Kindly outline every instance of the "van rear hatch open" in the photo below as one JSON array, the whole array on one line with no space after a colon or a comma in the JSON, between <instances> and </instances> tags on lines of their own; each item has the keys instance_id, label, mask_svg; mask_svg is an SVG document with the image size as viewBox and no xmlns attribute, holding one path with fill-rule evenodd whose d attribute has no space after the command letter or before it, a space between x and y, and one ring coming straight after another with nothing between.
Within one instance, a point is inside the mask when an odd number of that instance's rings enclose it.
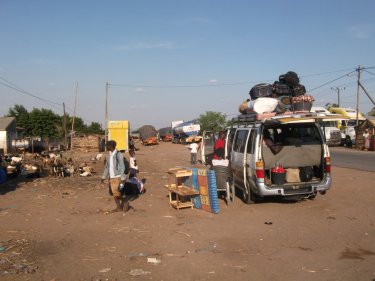
<instances>
[{"instance_id":1,"label":"van rear hatch open","mask_svg":"<svg viewBox=\"0 0 375 281\"><path fill-rule=\"evenodd\" d=\"M324 179L324 143L321 131L314 118L309 117L303 118L286 118L267 120L264 124L262 134L262 149L261 154L264 165L265 183L268 188L276 187L280 188L280 183L273 182L271 170L276 166L280 165L287 170L285 180L282 185L286 194L309 193L309 187L311 184L318 183Z\"/></svg>"}]
</instances>

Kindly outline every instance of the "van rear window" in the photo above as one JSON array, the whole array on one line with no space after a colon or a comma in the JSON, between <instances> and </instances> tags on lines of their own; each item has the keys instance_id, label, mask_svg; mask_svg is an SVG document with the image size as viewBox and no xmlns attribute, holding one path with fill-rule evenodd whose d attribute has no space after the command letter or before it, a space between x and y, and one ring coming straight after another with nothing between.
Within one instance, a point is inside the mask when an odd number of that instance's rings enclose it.
<instances>
[{"instance_id":1,"label":"van rear window","mask_svg":"<svg viewBox=\"0 0 375 281\"><path fill-rule=\"evenodd\" d=\"M278 125L264 128L263 135L265 139L269 139L275 144L286 145L295 145L314 144L318 144L322 143L322 138L317 127L313 124L304 123L302 124L294 124Z\"/></svg>"}]
</instances>

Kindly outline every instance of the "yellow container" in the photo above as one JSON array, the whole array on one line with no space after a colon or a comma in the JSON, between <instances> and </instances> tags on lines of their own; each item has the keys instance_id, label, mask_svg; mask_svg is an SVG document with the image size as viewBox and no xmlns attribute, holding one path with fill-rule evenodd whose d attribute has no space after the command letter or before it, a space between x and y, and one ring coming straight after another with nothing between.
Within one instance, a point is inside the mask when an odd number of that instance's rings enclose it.
<instances>
[{"instance_id":1,"label":"yellow container","mask_svg":"<svg viewBox=\"0 0 375 281\"><path fill-rule=\"evenodd\" d=\"M112 140L116 141L117 145L117 147L116 145L117 150L128 150L128 146L129 128L129 121L127 120L120 120L118 121L109 121L108 124L108 140Z\"/></svg>"}]
</instances>

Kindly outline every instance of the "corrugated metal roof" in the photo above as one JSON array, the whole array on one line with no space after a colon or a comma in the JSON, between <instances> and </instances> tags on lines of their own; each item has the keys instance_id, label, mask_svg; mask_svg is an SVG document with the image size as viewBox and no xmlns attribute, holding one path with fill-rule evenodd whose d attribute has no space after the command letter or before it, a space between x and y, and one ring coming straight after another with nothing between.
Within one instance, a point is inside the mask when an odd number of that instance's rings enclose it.
<instances>
[{"instance_id":1,"label":"corrugated metal roof","mask_svg":"<svg viewBox=\"0 0 375 281\"><path fill-rule=\"evenodd\" d=\"M0 117L0 130L6 130L11 124L15 119L15 117Z\"/></svg>"}]
</instances>

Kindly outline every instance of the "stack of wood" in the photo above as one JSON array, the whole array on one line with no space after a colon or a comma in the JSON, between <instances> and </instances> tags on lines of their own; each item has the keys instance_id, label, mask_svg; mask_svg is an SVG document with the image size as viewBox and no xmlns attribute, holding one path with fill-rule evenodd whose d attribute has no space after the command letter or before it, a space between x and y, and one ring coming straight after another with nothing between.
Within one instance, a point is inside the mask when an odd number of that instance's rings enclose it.
<instances>
[{"instance_id":1,"label":"stack of wood","mask_svg":"<svg viewBox=\"0 0 375 281\"><path fill-rule=\"evenodd\" d=\"M98 151L99 149L99 145L101 137L100 135L89 135L87 136L80 136L74 137L72 141L72 145L74 150L79 149L77 150L88 151L93 150Z\"/></svg>"}]
</instances>

